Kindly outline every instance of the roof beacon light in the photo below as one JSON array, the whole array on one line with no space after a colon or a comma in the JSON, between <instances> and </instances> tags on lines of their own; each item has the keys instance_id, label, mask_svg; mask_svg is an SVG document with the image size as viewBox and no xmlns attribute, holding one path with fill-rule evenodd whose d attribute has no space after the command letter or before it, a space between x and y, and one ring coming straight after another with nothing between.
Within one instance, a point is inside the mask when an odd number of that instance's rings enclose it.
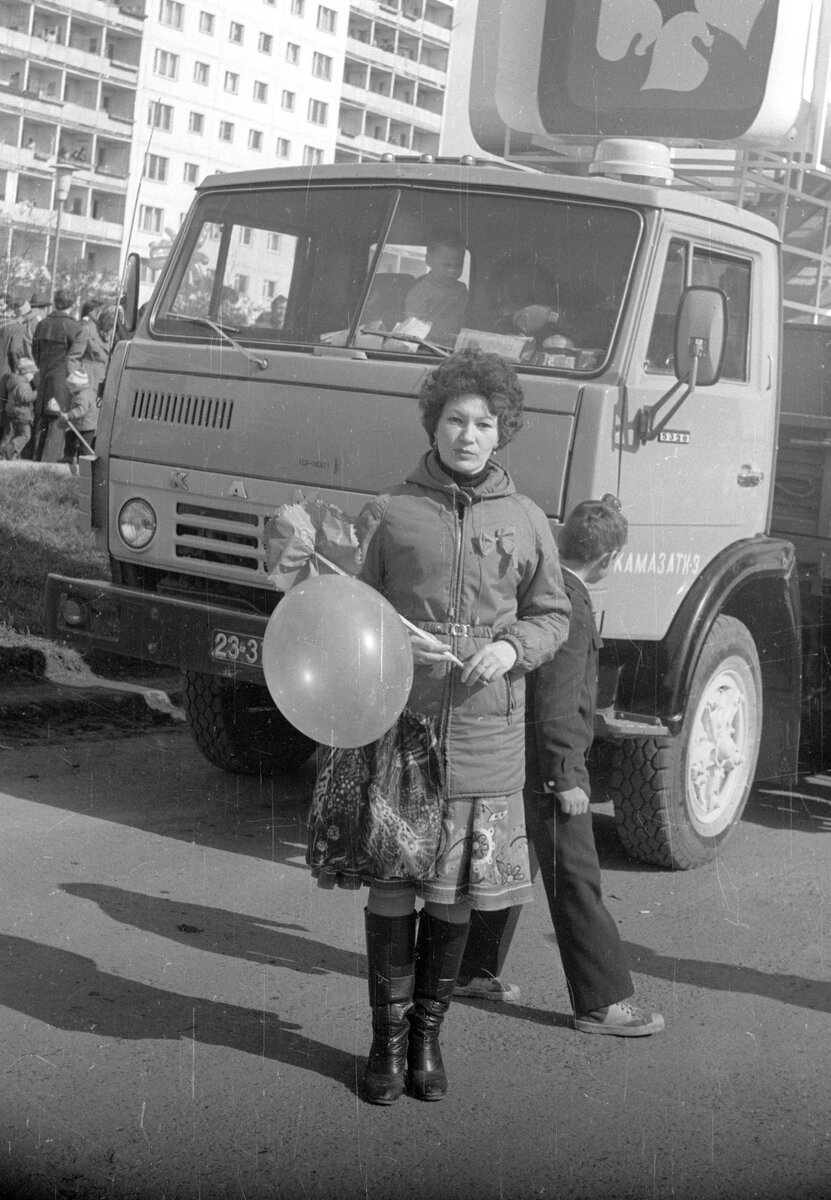
<instances>
[{"instance_id":1,"label":"roof beacon light","mask_svg":"<svg viewBox=\"0 0 831 1200\"><path fill-rule=\"evenodd\" d=\"M596 147L594 159L589 166L589 173L634 182L654 184L671 184L673 177L670 148L659 142L628 138L610 138L601 140Z\"/></svg>"}]
</instances>

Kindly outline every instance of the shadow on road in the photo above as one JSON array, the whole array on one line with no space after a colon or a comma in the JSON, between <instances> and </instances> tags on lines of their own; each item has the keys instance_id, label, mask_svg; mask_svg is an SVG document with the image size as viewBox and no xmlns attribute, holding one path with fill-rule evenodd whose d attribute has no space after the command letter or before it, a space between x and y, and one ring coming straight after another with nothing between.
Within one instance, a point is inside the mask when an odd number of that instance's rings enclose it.
<instances>
[{"instance_id":1,"label":"shadow on road","mask_svg":"<svg viewBox=\"0 0 831 1200\"><path fill-rule=\"evenodd\" d=\"M675 984L684 984L709 990L749 994L825 1013L831 1012L831 985L826 981L809 979L798 975L768 973L752 968L730 963L663 955L646 946L627 941L630 968L636 972L667 980Z\"/></svg>"},{"instance_id":2,"label":"shadow on road","mask_svg":"<svg viewBox=\"0 0 831 1200\"><path fill-rule=\"evenodd\" d=\"M100 971L91 958L10 935L0 935L0 1004L59 1029L121 1039L177 1040L183 1038L207 1045L214 1045L309 1070L334 1079L350 1089L355 1087L355 1056L310 1038L300 1027L267 1010L259 1011L166 991Z\"/></svg>"},{"instance_id":3,"label":"shadow on road","mask_svg":"<svg viewBox=\"0 0 831 1200\"><path fill-rule=\"evenodd\" d=\"M758 784L748 803L743 819L766 828L778 830L797 829L802 832L831 833L831 775L807 775L802 777L793 786L780 786L773 783Z\"/></svg>"},{"instance_id":4,"label":"shadow on road","mask_svg":"<svg viewBox=\"0 0 831 1200\"><path fill-rule=\"evenodd\" d=\"M365 957L304 936L305 927L257 918L243 913L156 897L107 885L77 882L61 884L61 890L68 895L95 903L110 919L189 947L311 975L338 974L349 977L365 977Z\"/></svg>"}]
</instances>

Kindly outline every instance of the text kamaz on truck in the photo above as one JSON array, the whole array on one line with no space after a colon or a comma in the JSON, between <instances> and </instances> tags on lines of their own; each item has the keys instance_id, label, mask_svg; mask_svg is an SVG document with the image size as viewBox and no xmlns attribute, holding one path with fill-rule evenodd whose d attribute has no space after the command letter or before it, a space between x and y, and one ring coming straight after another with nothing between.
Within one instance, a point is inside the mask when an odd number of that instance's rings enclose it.
<instances>
[{"instance_id":1,"label":"text kamaz on truck","mask_svg":"<svg viewBox=\"0 0 831 1200\"><path fill-rule=\"evenodd\" d=\"M793 453L822 455L823 414L803 433L812 446L794 447L776 492L782 332L782 236L793 233L769 219L798 188L787 160L743 177L742 206L701 194L747 167L740 157L699 159L697 188L670 183L669 155L612 139L578 154L536 145L527 131L521 137L523 168L462 158L222 174L203 182L133 338L118 345L106 381L94 463L88 472L92 525L111 556L112 581L92 583L54 576L48 589L53 634L184 670L187 715L196 741L211 761L232 771L288 770L312 748L277 712L263 684L262 635L279 595L266 579L265 519L300 490L357 514L367 497L399 479L425 449L415 400L426 374L453 346L476 342L515 361L526 397L526 432L504 457L519 489L531 495L556 525L577 501L611 492L621 499L631 538L603 592L594 593L604 640L598 733L612 742L616 816L624 846L641 859L684 868L711 858L739 820L755 774L789 776L796 768L802 682L802 602L823 602L808 535L794 547ZM461 329L441 345L406 318L406 294L425 269L426 247L449 229L465 243L462 280L469 294ZM509 316L520 303L545 307L550 317L542 335L511 328ZM816 321L819 302L798 300L788 319ZM524 299L504 302L507 277L524 281ZM489 46L481 21L469 43L480 57ZM270 316L271 292L288 297L279 320ZM510 64L493 76L505 95Z\"/></svg>"}]
</instances>

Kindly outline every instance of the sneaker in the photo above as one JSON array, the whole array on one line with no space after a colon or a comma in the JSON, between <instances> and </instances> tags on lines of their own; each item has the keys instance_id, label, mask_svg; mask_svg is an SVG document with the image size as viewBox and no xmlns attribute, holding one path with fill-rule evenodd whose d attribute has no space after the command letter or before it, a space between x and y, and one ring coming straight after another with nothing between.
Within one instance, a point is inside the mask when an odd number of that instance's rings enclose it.
<instances>
[{"instance_id":1,"label":"sneaker","mask_svg":"<svg viewBox=\"0 0 831 1200\"><path fill-rule=\"evenodd\" d=\"M664 1019L660 1013L652 1013L648 1015L625 1000L594 1011L575 1015L574 1024L577 1031L585 1033L629 1037L645 1036L662 1031L665 1024Z\"/></svg>"},{"instance_id":2,"label":"sneaker","mask_svg":"<svg viewBox=\"0 0 831 1200\"><path fill-rule=\"evenodd\" d=\"M457 983L453 993L454 997L479 999L500 1002L517 1002L520 997L520 990L518 986L510 983L503 983L497 976L474 976L465 984Z\"/></svg>"}]
</instances>

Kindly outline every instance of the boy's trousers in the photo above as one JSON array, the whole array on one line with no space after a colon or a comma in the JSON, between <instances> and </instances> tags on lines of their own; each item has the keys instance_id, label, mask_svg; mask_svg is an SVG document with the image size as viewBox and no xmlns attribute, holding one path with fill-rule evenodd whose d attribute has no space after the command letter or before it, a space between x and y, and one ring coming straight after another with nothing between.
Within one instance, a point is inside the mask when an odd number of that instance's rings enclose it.
<instances>
[{"instance_id":1,"label":"boy's trousers","mask_svg":"<svg viewBox=\"0 0 831 1200\"><path fill-rule=\"evenodd\" d=\"M536 874L535 857L543 880L573 1009L577 1013L590 1012L632 996L634 988L628 967L627 954L616 925L602 899L600 867L593 832L591 811L578 816L563 814L556 796L525 788L526 823L532 854L532 874ZM463 982L475 975L500 975L522 905L494 912L474 912L459 978Z\"/></svg>"}]
</instances>

